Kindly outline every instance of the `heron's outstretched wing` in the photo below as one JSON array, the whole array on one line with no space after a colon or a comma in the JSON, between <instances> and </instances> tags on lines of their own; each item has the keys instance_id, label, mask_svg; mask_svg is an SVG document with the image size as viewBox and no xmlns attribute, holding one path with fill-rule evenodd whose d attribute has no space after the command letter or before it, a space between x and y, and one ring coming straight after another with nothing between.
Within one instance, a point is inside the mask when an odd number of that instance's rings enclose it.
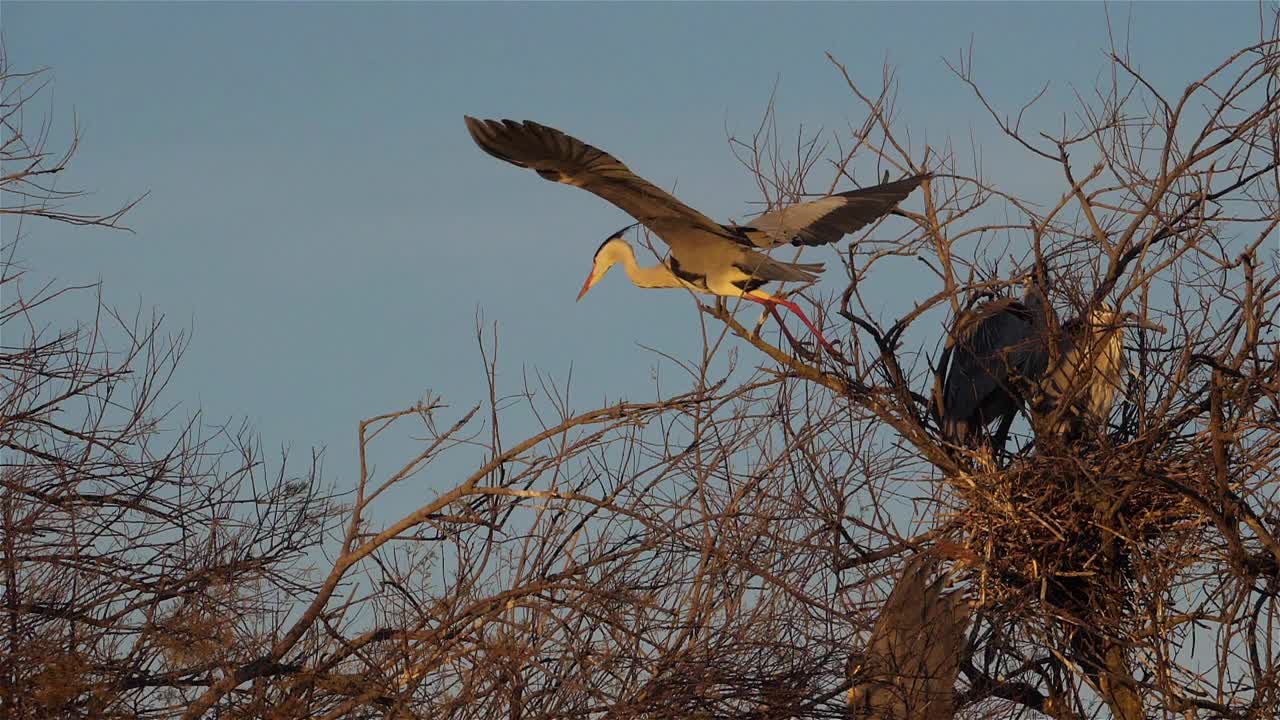
<instances>
[{"instance_id":1,"label":"heron's outstretched wing","mask_svg":"<svg viewBox=\"0 0 1280 720\"><path fill-rule=\"evenodd\" d=\"M837 194L783 208L762 214L743 226L728 226L756 247L769 248L784 244L801 245L820 245L832 243L887 214L913 191L930 174L922 174L893 182Z\"/></svg>"},{"instance_id":2,"label":"heron's outstretched wing","mask_svg":"<svg viewBox=\"0 0 1280 720\"><path fill-rule=\"evenodd\" d=\"M553 128L530 121L482 120L465 115L465 123L473 139L482 150L497 158L518 166L532 169L545 179L581 187L617 206L660 235L665 226L696 227L718 235L727 234L722 226L634 173L624 164L609 154Z\"/></svg>"},{"instance_id":3,"label":"heron's outstretched wing","mask_svg":"<svg viewBox=\"0 0 1280 720\"><path fill-rule=\"evenodd\" d=\"M929 582L935 564L929 556L917 556L907 566L901 578L889 596L873 629L863 662L851 691L851 708L854 716L890 720L950 720L953 716L953 695L969 620L969 606L960 592L944 592L944 576Z\"/></svg>"}]
</instances>

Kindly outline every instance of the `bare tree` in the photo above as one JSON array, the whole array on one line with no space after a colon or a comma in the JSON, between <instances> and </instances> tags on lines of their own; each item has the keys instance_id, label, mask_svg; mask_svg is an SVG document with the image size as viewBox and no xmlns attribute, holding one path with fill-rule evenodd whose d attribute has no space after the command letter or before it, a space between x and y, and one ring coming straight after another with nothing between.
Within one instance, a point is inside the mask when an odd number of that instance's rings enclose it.
<instances>
[{"instance_id":1,"label":"bare tree","mask_svg":"<svg viewBox=\"0 0 1280 720\"><path fill-rule=\"evenodd\" d=\"M741 323L728 307L701 306L706 342L698 358L665 357L653 399L575 411L566 385L534 373L516 387L499 387L497 340L479 323L477 338L491 390L482 403L455 408L433 394L408 408L359 422L359 476L340 507L320 492L315 472L264 474L255 445L239 432L209 436L154 401L183 344L162 342L153 325L99 316L128 329L124 363L101 346L107 334L81 329L49 339L30 322L21 348L6 348L5 462L5 711L16 718L60 714L199 717L818 718L848 715L847 690L869 679L848 668L850 655L861 658L896 578L917 551L951 559L950 575L974 609L952 704L958 717L1273 718L1280 712L1280 496L1280 377L1275 338L1280 272L1274 241L1280 214L1280 28L1273 17L1253 42L1174 93L1153 86L1121 44L1111 49L1103 82L1050 131L1024 120L1051 98L1045 89L1011 117L987 101L971 48L948 64L1007 139L1062 187L1048 200L1010 193L953 145L921 146L894 107L900 89L891 67L868 85L831 58L861 119L842 131L790 134L777 127L771 104L753 135L730 140L770 207L884 174L936 174L898 214L858 234L844 258L848 283L834 298L806 297L844 349L839 357L783 345ZM1012 427L1007 454L953 444L936 419L929 392L951 319L983 298L1006 296L1027 273L1036 274L1057 317L1084 316L1105 304L1161 320L1170 333L1126 335L1127 381L1112 417L1065 434L1032 432L1053 422L1035 410ZM879 279L902 265L928 270L931 286L916 295L876 293ZM392 487L438 488L438 493L408 512L387 501ZM388 472L384 440L408 436L420 447ZM44 296L32 295L5 315L23 323ZM508 427L534 421L541 431L513 442Z\"/></svg>"},{"instance_id":2,"label":"bare tree","mask_svg":"<svg viewBox=\"0 0 1280 720\"><path fill-rule=\"evenodd\" d=\"M181 691L267 642L281 620L274 615L307 591L305 554L321 542L333 510L321 492L314 461L298 477L268 469L256 438L245 426L208 426L198 412L184 415L160 399L186 348L185 334L165 334L159 315L124 314L104 305L95 287L65 287L52 282L31 287L18 257L28 224L47 221L117 229L133 202L104 214L79 214L65 207L81 193L59 189L52 179L67 168L78 143L78 134L61 154L50 151L51 122L45 114L32 133L29 119L47 83L46 73L14 73L0 50L0 103L4 135L0 151L0 187L6 234L0 253L0 326L4 338L0 351L0 443L1 447L0 557L3 579L0 666L0 714L7 718L124 717L172 714L183 705ZM85 320L74 327L50 328L40 313L58 302L91 309Z\"/></svg>"}]
</instances>

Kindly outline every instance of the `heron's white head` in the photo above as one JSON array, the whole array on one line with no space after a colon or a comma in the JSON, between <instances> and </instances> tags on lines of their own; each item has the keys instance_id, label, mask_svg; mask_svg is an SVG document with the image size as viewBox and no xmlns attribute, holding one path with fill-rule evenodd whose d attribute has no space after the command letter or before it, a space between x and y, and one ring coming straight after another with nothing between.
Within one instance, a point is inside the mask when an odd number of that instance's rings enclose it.
<instances>
[{"instance_id":1,"label":"heron's white head","mask_svg":"<svg viewBox=\"0 0 1280 720\"><path fill-rule=\"evenodd\" d=\"M625 233L639 223L628 226L612 234L600 245L595 254L591 271L577 297L579 302L589 290L604 277L611 267L629 257L634 258L634 252L630 246L623 238Z\"/></svg>"}]
</instances>

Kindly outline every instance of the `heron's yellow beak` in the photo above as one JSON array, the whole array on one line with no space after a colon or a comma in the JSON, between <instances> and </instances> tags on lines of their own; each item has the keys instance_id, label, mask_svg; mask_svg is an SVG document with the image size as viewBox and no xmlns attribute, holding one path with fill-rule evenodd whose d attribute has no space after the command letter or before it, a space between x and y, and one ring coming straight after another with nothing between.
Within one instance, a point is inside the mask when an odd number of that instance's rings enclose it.
<instances>
[{"instance_id":1,"label":"heron's yellow beak","mask_svg":"<svg viewBox=\"0 0 1280 720\"><path fill-rule=\"evenodd\" d=\"M597 280L595 269L593 265L592 271L589 274L580 291L575 301L580 301L587 293Z\"/></svg>"},{"instance_id":2,"label":"heron's yellow beak","mask_svg":"<svg viewBox=\"0 0 1280 720\"><path fill-rule=\"evenodd\" d=\"M1168 330L1162 325L1144 318L1136 313L1126 313L1121 320L1128 320L1127 324L1130 324L1135 327L1155 332L1161 334L1165 334Z\"/></svg>"}]
</instances>

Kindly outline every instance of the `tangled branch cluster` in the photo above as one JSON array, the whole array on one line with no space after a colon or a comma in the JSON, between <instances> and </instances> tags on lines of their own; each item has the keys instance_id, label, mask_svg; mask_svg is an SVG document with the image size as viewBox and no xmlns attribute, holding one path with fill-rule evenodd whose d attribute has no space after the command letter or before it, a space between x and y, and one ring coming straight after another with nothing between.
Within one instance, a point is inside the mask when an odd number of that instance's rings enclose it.
<instances>
[{"instance_id":1,"label":"tangled branch cluster","mask_svg":"<svg viewBox=\"0 0 1280 720\"><path fill-rule=\"evenodd\" d=\"M704 307L705 353L693 360L666 357L658 398L575 411L567 389L538 374L502 388L491 341L480 337L490 397L461 411L436 398L359 423L359 474L348 496L325 493L314 461L302 472L268 471L250 433L206 433L196 417L181 419L156 400L185 344L162 336L158 323L102 313L93 324L48 337L34 318L58 292L26 293L10 241L4 254L3 465L0 713L7 717L184 717L841 718L862 652L905 557L924 549L946 558L972 609L953 706L960 717L1271 718L1280 714L1280 364L1277 359L1280 264L1274 242L1280 216L1280 38L1273 24L1263 36L1172 96L1149 83L1122 46L1113 49L1108 76L1055 133L1034 122L1047 91L1011 117L985 97L970 53L950 65L1004 135L1062 187L1047 203L1000 189L953 146L921 146L894 107L900 86L890 69L871 90L838 64L862 123L784 143L770 108L754 135L731 140L771 207L796 201L829 173L826 191L865 175L935 173L900 214L862 232L848 245L846 285L832 297L809 299L843 343L842 357L796 352L741 324L727 308ZM980 298L1005 296L1027 274L1037 272L1059 317L1084 316L1104 303L1161 320L1167 335L1126 335L1127 385L1110 419L1065 436L1034 435L1035 416L1015 425L1008 454L958 445L939 429L928 389L952 319ZM26 199L5 209L18 216L113 225L120 215L56 216L39 182L53 156L11 140L3 180ZM904 266L930 279L913 297L878 292ZM394 463L386 458L407 437L418 453ZM22 77L4 73L7 106L31 99L9 91ZM417 508L401 502L435 492Z\"/></svg>"}]
</instances>

